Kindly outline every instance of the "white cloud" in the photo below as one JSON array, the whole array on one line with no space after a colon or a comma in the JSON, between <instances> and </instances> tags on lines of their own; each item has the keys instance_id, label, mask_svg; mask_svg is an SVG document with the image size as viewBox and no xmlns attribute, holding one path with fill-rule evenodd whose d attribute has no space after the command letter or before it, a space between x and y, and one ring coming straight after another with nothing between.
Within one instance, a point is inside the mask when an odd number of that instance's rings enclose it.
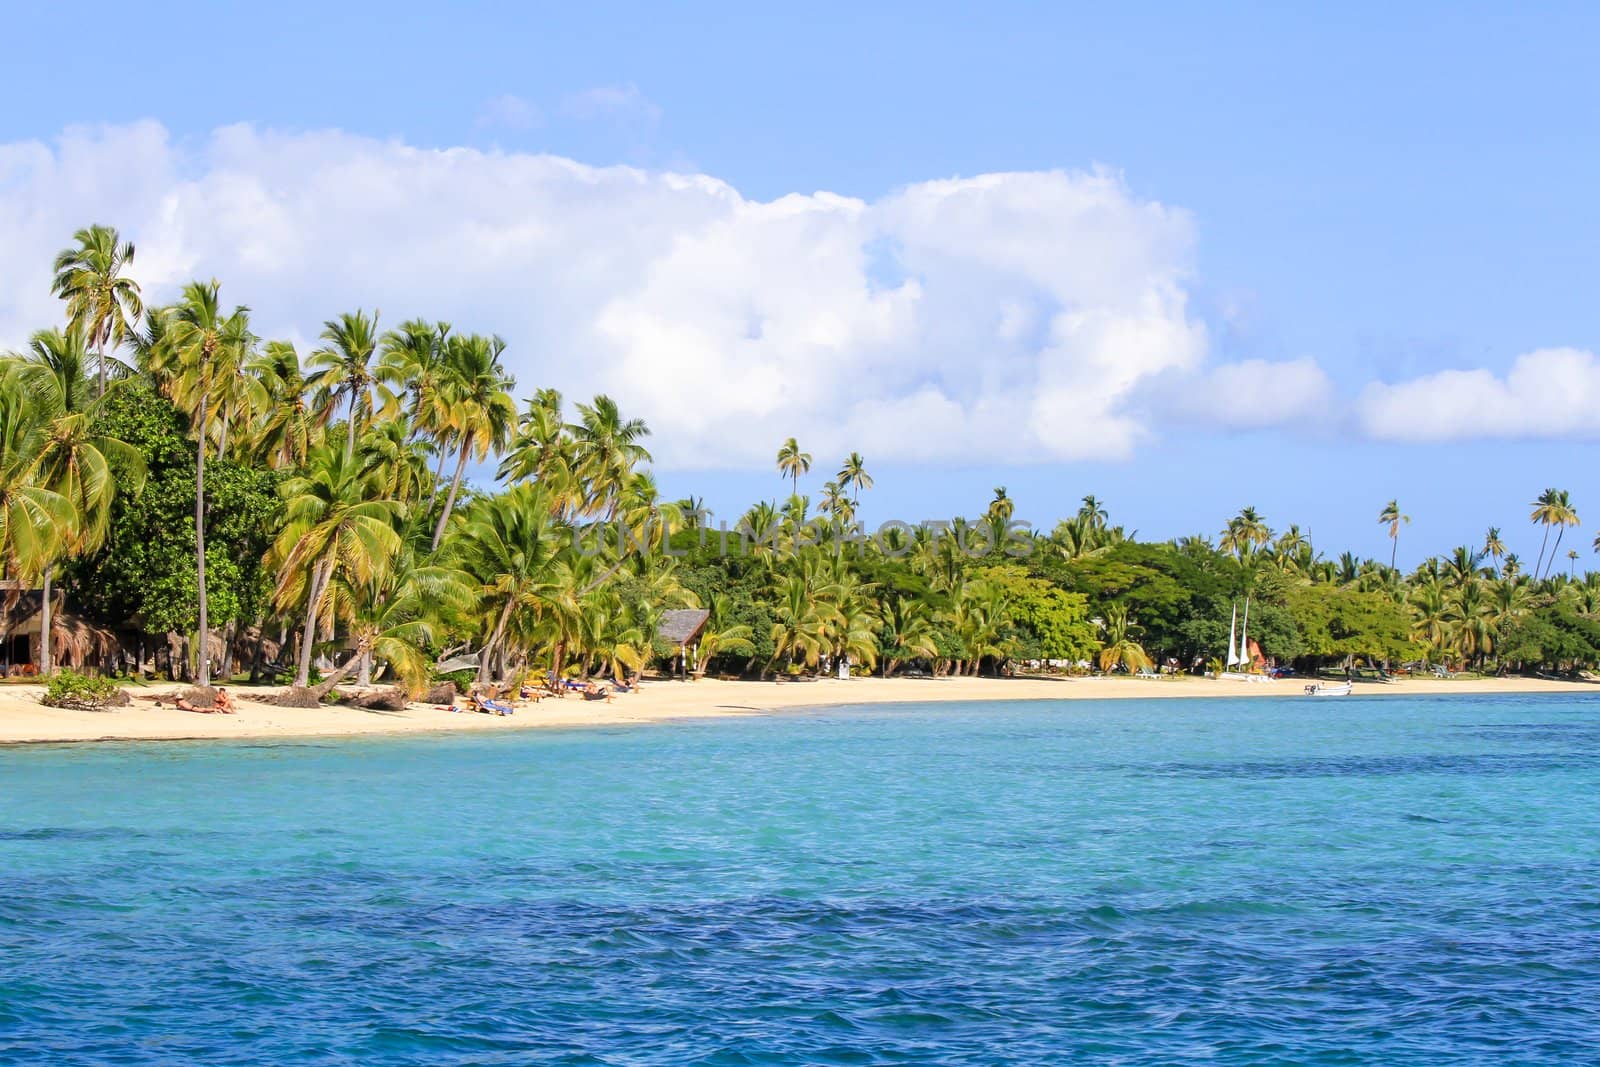
<instances>
[{"instance_id":1,"label":"white cloud","mask_svg":"<svg viewBox=\"0 0 1600 1067\"><path fill-rule=\"evenodd\" d=\"M607 119L617 121L636 121L652 125L660 120L662 113L661 108L646 96L633 84L594 87L567 95L562 98L561 109L568 117L583 120Z\"/></svg>"},{"instance_id":2,"label":"white cloud","mask_svg":"<svg viewBox=\"0 0 1600 1067\"><path fill-rule=\"evenodd\" d=\"M529 100L513 94L504 94L485 101L481 106L475 124L481 127L501 127L523 130L538 126L542 120L541 110Z\"/></svg>"},{"instance_id":3,"label":"white cloud","mask_svg":"<svg viewBox=\"0 0 1600 1067\"><path fill-rule=\"evenodd\" d=\"M1116 175L1100 172L1008 173L914 184L872 202L822 192L755 202L711 176L586 166L560 157L463 149L429 150L332 131L285 133L231 125L194 144L175 143L158 123L68 131L53 145L27 142L0 146L0 345L13 345L60 313L47 291L49 261L76 227L103 220L138 241L135 274L158 301L195 275L222 279L224 300L248 303L261 335L314 338L322 320L350 307L381 307L385 325L419 314L506 337L521 396L549 384L576 398L604 389L654 427L657 457L669 466L766 465L780 440L794 434L820 459L858 447L874 461L1041 461L1124 456L1153 430L1137 398L1157 380L1205 374L1206 330L1187 308L1193 230L1185 212L1134 198ZM1287 363L1269 372L1299 397L1317 392L1316 368Z\"/></svg>"},{"instance_id":4,"label":"white cloud","mask_svg":"<svg viewBox=\"0 0 1600 1067\"><path fill-rule=\"evenodd\" d=\"M1589 351L1570 348L1540 349L1518 356L1503 379L1487 370L1448 370L1397 384L1373 383L1364 390L1358 406L1364 431L1375 438L1406 441L1441 441L1477 438L1600 438L1600 361Z\"/></svg>"},{"instance_id":5,"label":"white cloud","mask_svg":"<svg viewBox=\"0 0 1600 1067\"><path fill-rule=\"evenodd\" d=\"M1168 393L1173 409L1192 422L1208 426L1246 430L1288 425L1304 426L1332 421L1341 411L1336 404L1332 382L1318 364L1308 357L1289 361L1244 360L1216 366L1195 379L1176 384Z\"/></svg>"}]
</instances>

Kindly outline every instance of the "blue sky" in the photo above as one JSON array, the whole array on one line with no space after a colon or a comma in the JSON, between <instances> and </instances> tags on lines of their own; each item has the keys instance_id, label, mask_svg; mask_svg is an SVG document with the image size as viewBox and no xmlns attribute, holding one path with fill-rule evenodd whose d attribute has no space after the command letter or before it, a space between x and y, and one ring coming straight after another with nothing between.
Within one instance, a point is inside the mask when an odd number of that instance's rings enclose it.
<instances>
[{"instance_id":1,"label":"blue sky","mask_svg":"<svg viewBox=\"0 0 1600 1067\"><path fill-rule=\"evenodd\" d=\"M1003 483L1025 517L1046 524L1091 491L1145 536L1216 531L1239 506L1254 504L1277 526L1298 520L1328 550L1386 551L1375 513L1393 495L1414 515L1400 555L1447 549L1498 523L1532 556L1526 504L1546 484L1570 488L1582 514L1595 482L1590 452L1600 413L1545 411L1541 394L1588 398L1589 367L1570 360L1520 392L1428 377L1450 368L1506 375L1520 355L1549 348L1593 352L1600 173L1590 49L1600 17L1594 8L1352 4L1315 14L1276 5L910 5L690 5L663 16L659 5L465 5L443 17L435 5L282 5L271 11L154 4L114 21L119 41L105 78L61 74L65 41L100 17L95 4L12 12L0 145L42 145L54 158L48 183L0 161L0 190L39 219L71 218L124 206L133 219L104 218L135 232L159 271L193 270L256 286L233 294L312 342L320 319L358 303L404 305L402 280L322 275L309 290L281 279L297 266L280 247L235 262L203 243L163 249L158 208L171 185L238 169L242 158L296 159L319 132L428 149L472 148L496 157L548 154L586 165L710 176L753 204L825 192L874 206L943 179L1027 172L1113 175L1116 227L1085 243L1063 222L1062 257L1106 258L1123 242L1149 241L1132 288L1182 294L1162 315L1205 336L1201 352L1179 345L1105 412L1143 411L1128 447L1104 456L1044 434L1027 446L887 450L865 508L869 520L974 511ZM1036 290L980 247L1012 240L989 219L937 253L965 264L922 290L922 303L974 301L970 316L929 320L907 335L953 337L994 309L969 294L994 286L996 309ZM1324 377L1272 425L1207 415L1228 380L1204 375L1248 362L1312 362ZM881 321L908 310L875 306L852 321L823 385L847 399L876 378L917 380ZM165 162L76 186L66 131L78 127L125 129L153 119ZM559 351L540 353L530 373L568 391L640 380L637 353L590 354L567 323ZM616 277L616 290L654 294L605 326L637 348L666 310L695 302L694 274L725 261L709 251L673 266L675 283ZM763 469L699 471L687 446L661 476L668 492L697 492L722 511L779 488ZM990 369L997 383L946 436L1025 413L1005 377L1054 374L1021 346ZM1372 383L1409 383L1406 404L1449 408L1424 442L1373 416ZM770 429L770 452L789 432L826 432L827 403L786 424L783 408L747 422L662 428L685 439ZM490 303L471 324L534 350L538 323L559 318L533 295L527 317L503 327ZM710 207L658 208L648 199L627 210L634 231L670 210L676 234L699 232ZM468 268L433 242L416 252L445 294ZM241 123L277 139L219 152L214 131ZM804 238L790 234L766 256L728 268L746 272L805 254ZM1487 432L1470 412L1526 403L1532 406ZM36 302L0 300L0 330L39 313ZM594 264L585 291L606 308L607 261ZM203 29L212 46L173 49L184 27ZM773 365L790 379L809 373L787 347ZM1073 282L1040 305L1056 311L1083 297ZM871 426L873 406L897 399L887 386L851 416ZM829 307L821 296L783 313L816 318ZM1142 209L1152 204L1177 215L1150 231ZM1263 370L1258 406L1272 407L1274 371ZM812 283L800 272L773 281L784 293ZM1021 187L1007 203L1025 210L1035 192ZM1121 290L1105 298L1122 310L1138 300ZM682 372L726 378L722 363ZM304 239L291 247L311 262L320 254ZM288 224L255 214L263 235ZM570 273L585 271L581 232Z\"/></svg>"}]
</instances>

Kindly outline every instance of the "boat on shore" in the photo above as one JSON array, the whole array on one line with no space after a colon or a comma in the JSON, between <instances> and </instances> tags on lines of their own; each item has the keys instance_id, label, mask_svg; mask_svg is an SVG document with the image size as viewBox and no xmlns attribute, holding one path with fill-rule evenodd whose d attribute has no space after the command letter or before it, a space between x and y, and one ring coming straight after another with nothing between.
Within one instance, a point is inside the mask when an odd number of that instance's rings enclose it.
<instances>
[{"instance_id":1,"label":"boat on shore","mask_svg":"<svg viewBox=\"0 0 1600 1067\"><path fill-rule=\"evenodd\" d=\"M1353 690L1353 683L1347 681L1343 683L1330 683L1324 682L1314 683L1305 687L1306 695L1322 697L1349 696Z\"/></svg>"}]
</instances>

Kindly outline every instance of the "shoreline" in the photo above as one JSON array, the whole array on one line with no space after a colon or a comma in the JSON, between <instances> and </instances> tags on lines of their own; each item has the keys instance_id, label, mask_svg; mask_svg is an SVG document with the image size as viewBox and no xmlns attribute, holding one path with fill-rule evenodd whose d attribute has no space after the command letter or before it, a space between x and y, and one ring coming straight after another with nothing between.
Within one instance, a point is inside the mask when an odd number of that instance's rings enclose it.
<instances>
[{"instance_id":1,"label":"shoreline","mask_svg":"<svg viewBox=\"0 0 1600 1067\"><path fill-rule=\"evenodd\" d=\"M203 741L274 738L342 738L413 734L646 725L681 720L768 714L785 710L860 705L994 701L1299 697L1306 682L1296 678L1257 684L1186 677L1150 680L1127 678L856 678L774 683L742 680L648 681L639 692L618 694L612 702L583 700L575 696L517 703L515 715L501 717L414 703L399 712L331 705L313 709L285 708L259 702L262 696L280 691L277 687L231 687L239 707L236 715L200 714L153 705L154 696L179 688L172 684L127 687L134 703L106 711L76 711L40 705L41 685L0 686L0 746L135 741ZM1409 679L1387 683L1357 683L1353 696L1600 694L1600 683L1519 678L1467 680Z\"/></svg>"}]
</instances>

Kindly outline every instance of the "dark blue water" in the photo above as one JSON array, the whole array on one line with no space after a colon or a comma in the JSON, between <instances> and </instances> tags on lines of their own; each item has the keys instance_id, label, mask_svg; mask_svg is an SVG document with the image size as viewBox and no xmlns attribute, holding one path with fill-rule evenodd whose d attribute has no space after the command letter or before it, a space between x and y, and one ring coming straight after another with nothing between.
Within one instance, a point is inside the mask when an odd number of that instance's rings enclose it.
<instances>
[{"instance_id":1,"label":"dark blue water","mask_svg":"<svg viewBox=\"0 0 1600 1067\"><path fill-rule=\"evenodd\" d=\"M1600 1059L1600 702L1544 698L1130 701L850 709L647 728L300 744L167 744L0 750L0 1062L76 1064L500 1064L1577 1063Z\"/></svg>"}]
</instances>

